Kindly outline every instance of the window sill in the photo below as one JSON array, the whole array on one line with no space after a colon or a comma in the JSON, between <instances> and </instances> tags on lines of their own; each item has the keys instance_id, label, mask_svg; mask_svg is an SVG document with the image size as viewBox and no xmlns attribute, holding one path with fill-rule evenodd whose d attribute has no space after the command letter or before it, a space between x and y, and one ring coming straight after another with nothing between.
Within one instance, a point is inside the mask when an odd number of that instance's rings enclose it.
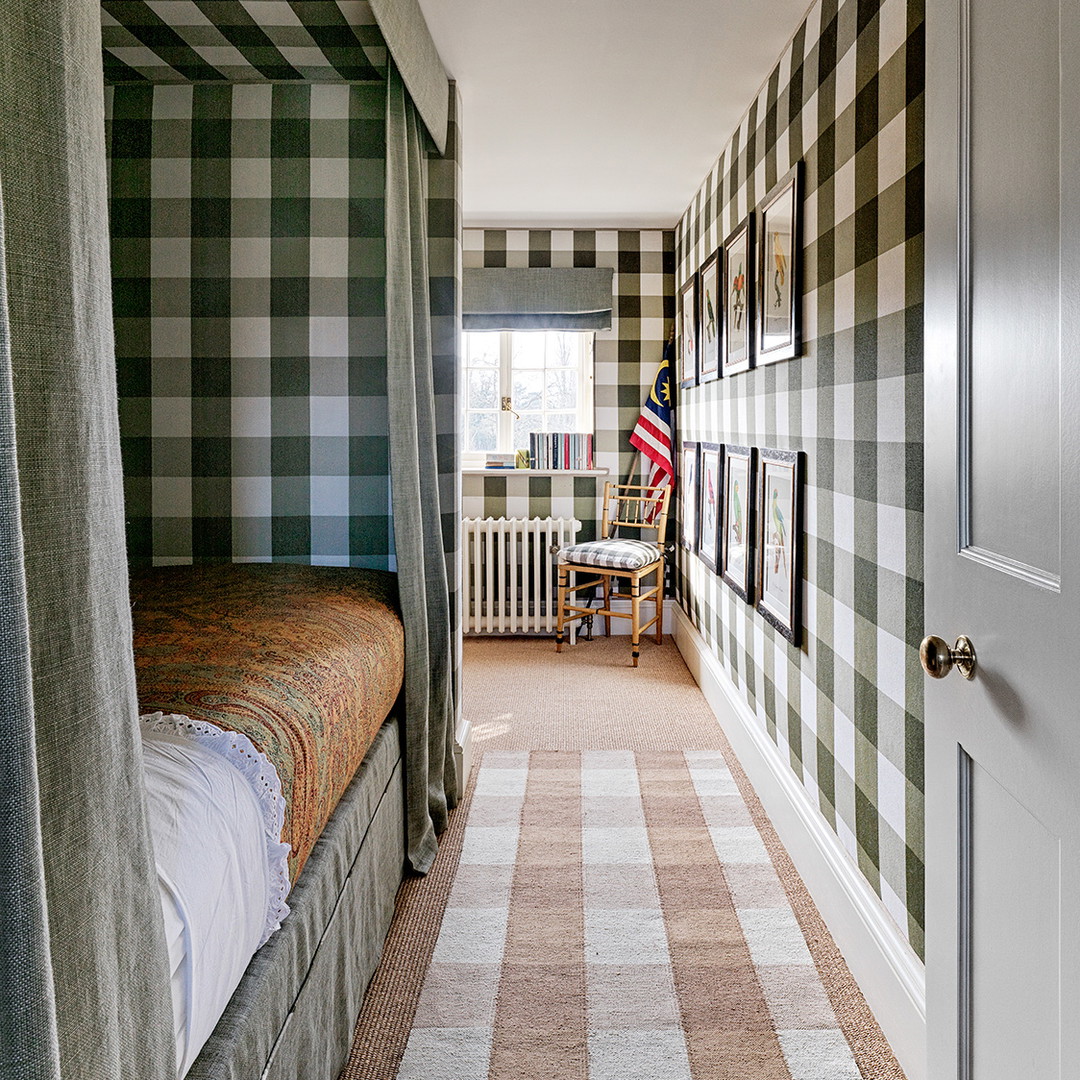
<instances>
[{"instance_id":1,"label":"window sill","mask_svg":"<svg viewBox=\"0 0 1080 1080\"><path fill-rule=\"evenodd\" d=\"M504 476L514 475L535 476L604 476L609 475L610 470L606 468L587 470L561 469L544 469L522 468L506 469L475 467L463 467L460 474L465 475Z\"/></svg>"}]
</instances>

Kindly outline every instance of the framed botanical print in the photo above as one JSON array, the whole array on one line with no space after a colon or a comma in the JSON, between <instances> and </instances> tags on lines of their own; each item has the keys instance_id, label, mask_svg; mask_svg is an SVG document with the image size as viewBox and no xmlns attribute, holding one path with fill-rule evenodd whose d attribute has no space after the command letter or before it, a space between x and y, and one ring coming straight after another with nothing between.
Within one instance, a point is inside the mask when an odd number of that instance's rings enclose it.
<instances>
[{"instance_id":1,"label":"framed botanical print","mask_svg":"<svg viewBox=\"0 0 1080 1080\"><path fill-rule=\"evenodd\" d=\"M754 337L754 235L755 217L750 213L725 241L722 250L722 284L724 298L722 372L725 376L748 370L753 365Z\"/></svg>"},{"instance_id":2,"label":"framed botanical print","mask_svg":"<svg viewBox=\"0 0 1080 1080\"><path fill-rule=\"evenodd\" d=\"M697 551L698 531L698 445L695 441L682 444L681 457L680 491L682 512L681 544L688 551L693 552Z\"/></svg>"},{"instance_id":3,"label":"framed botanical print","mask_svg":"<svg viewBox=\"0 0 1080 1080\"><path fill-rule=\"evenodd\" d=\"M699 458L700 483L699 488L699 531L698 554L702 561L716 573L722 507L720 490L723 447L714 443L701 443Z\"/></svg>"},{"instance_id":4,"label":"framed botanical print","mask_svg":"<svg viewBox=\"0 0 1080 1080\"><path fill-rule=\"evenodd\" d=\"M723 580L746 602L753 603L754 583L755 463L755 449L748 446L729 444L724 449L722 479L723 510L719 568Z\"/></svg>"},{"instance_id":5,"label":"framed botanical print","mask_svg":"<svg viewBox=\"0 0 1080 1080\"><path fill-rule=\"evenodd\" d=\"M693 274L679 291L678 336L679 384L683 388L696 385L698 377L697 281L697 275Z\"/></svg>"},{"instance_id":6,"label":"framed botanical print","mask_svg":"<svg viewBox=\"0 0 1080 1080\"><path fill-rule=\"evenodd\" d=\"M787 639L798 646L801 636L800 613L801 583L802 482L802 458L798 452L763 448L758 451L757 484L757 610Z\"/></svg>"},{"instance_id":7,"label":"framed botanical print","mask_svg":"<svg viewBox=\"0 0 1080 1080\"><path fill-rule=\"evenodd\" d=\"M801 353L801 198L800 167L798 162L769 194L760 206L760 285L757 316L757 365L793 358Z\"/></svg>"},{"instance_id":8,"label":"framed botanical print","mask_svg":"<svg viewBox=\"0 0 1080 1080\"><path fill-rule=\"evenodd\" d=\"M720 306L720 252L718 249L704 263L699 273L699 384L719 378L722 323L722 310Z\"/></svg>"}]
</instances>

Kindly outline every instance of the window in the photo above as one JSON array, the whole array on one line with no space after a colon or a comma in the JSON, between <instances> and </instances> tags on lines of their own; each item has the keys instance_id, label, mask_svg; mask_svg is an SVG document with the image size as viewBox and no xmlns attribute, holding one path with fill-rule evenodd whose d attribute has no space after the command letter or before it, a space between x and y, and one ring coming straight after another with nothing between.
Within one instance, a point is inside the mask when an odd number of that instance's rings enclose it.
<instances>
[{"instance_id":1,"label":"window","mask_svg":"<svg viewBox=\"0 0 1080 1080\"><path fill-rule=\"evenodd\" d=\"M463 350L466 368L464 464L482 464L485 452L511 453L519 449L528 449L530 432L549 431L593 433L593 334L589 332L543 331L466 331Z\"/></svg>"}]
</instances>

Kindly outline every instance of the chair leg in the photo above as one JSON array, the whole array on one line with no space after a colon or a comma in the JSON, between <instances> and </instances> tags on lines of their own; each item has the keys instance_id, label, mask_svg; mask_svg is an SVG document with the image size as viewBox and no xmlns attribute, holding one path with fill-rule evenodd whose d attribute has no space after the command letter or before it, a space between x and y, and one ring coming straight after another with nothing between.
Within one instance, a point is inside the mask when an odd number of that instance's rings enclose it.
<instances>
[{"instance_id":1,"label":"chair leg","mask_svg":"<svg viewBox=\"0 0 1080 1080\"><path fill-rule=\"evenodd\" d=\"M606 612L610 610L611 596L611 590L612 588L610 575L604 575L603 580L603 606ZM605 628L605 637L610 637L610 615L605 614L604 618Z\"/></svg>"},{"instance_id":2,"label":"chair leg","mask_svg":"<svg viewBox=\"0 0 1080 1080\"><path fill-rule=\"evenodd\" d=\"M664 597L663 596L663 568L661 567L657 572L657 592L655 593L656 613L656 635L655 639L657 644L663 644L663 635L662 626Z\"/></svg>"},{"instance_id":3,"label":"chair leg","mask_svg":"<svg viewBox=\"0 0 1080 1080\"><path fill-rule=\"evenodd\" d=\"M632 638L632 664L635 668L638 666L640 638L640 600L639 596L640 588L639 580L637 575L632 575L631 580L631 604L632 610L631 614Z\"/></svg>"},{"instance_id":4,"label":"chair leg","mask_svg":"<svg viewBox=\"0 0 1080 1080\"><path fill-rule=\"evenodd\" d=\"M560 566L558 573L558 605L556 639L556 649L557 653L561 652L564 638L564 620L566 600L566 593L568 582L568 572L564 566Z\"/></svg>"}]
</instances>

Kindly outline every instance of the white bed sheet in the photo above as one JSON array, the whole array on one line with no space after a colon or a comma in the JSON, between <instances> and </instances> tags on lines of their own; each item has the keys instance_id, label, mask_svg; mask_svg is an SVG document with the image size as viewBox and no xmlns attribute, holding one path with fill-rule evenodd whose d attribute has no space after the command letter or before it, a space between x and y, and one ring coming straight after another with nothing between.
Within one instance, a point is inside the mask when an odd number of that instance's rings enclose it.
<instances>
[{"instance_id":1,"label":"white bed sheet","mask_svg":"<svg viewBox=\"0 0 1080 1080\"><path fill-rule=\"evenodd\" d=\"M179 1074L183 1076L208 1038L264 935L271 885L263 811L248 780L220 755L183 736L143 729L143 741L148 803L169 950Z\"/></svg>"}]
</instances>

